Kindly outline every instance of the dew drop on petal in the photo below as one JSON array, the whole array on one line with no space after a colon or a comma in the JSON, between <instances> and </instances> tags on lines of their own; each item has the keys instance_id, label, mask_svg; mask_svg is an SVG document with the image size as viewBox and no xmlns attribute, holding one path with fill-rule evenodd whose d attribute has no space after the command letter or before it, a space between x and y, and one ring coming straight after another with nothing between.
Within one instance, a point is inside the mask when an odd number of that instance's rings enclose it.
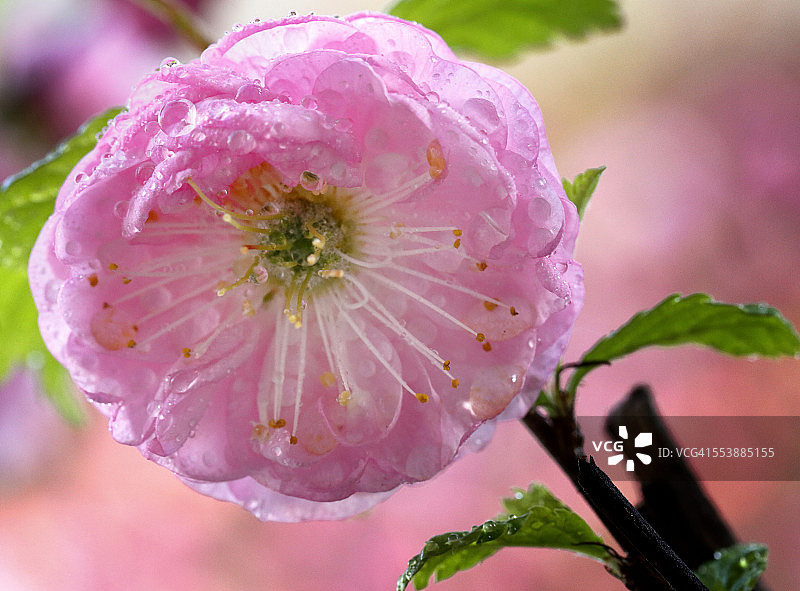
<instances>
[{"instance_id":1,"label":"dew drop on petal","mask_svg":"<svg viewBox=\"0 0 800 591\"><path fill-rule=\"evenodd\" d=\"M254 83L248 83L240 86L235 95L235 100L240 103L245 102L258 102L262 100L263 94L263 87Z\"/></svg>"},{"instance_id":2,"label":"dew drop on petal","mask_svg":"<svg viewBox=\"0 0 800 591\"><path fill-rule=\"evenodd\" d=\"M66 254L72 256L76 256L80 254L83 250L81 245L79 242L71 240L66 243L64 247Z\"/></svg>"},{"instance_id":3,"label":"dew drop on petal","mask_svg":"<svg viewBox=\"0 0 800 591\"><path fill-rule=\"evenodd\" d=\"M483 420L495 417L506 408L516 394L521 390L525 373L523 368L515 365L499 365L480 371L475 377L470 387L470 408L476 417Z\"/></svg>"},{"instance_id":4,"label":"dew drop on petal","mask_svg":"<svg viewBox=\"0 0 800 591\"><path fill-rule=\"evenodd\" d=\"M551 211L551 207L549 201L543 198L535 198L529 203L528 212L529 217L533 220L546 220L550 217Z\"/></svg>"},{"instance_id":5,"label":"dew drop on petal","mask_svg":"<svg viewBox=\"0 0 800 591\"><path fill-rule=\"evenodd\" d=\"M153 174L155 167L152 163L148 162L144 162L138 166L135 172L135 177L138 183L144 185L150 178ZM116 205L124 204L126 211L127 209L127 202L121 201ZM118 217L124 217L124 212L123 215ZM116 215L116 208L115 213Z\"/></svg>"},{"instance_id":6,"label":"dew drop on petal","mask_svg":"<svg viewBox=\"0 0 800 591\"><path fill-rule=\"evenodd\" d=\"M161 63L158 70L166 70L181 63L179 60L173 57L166 57Z\"/></svg>"},{"instance_id":7,"label":"dew drop on petal","mask_svg":"<svg viewBox=\"0 0 800 591\"><path fill-rule=\"evenodd\" d=\"M301 106L308 109L316 109L318 105L316 99L312 96L309 95L302 98L300 102Z\"/></svg>"},{"instance_id":8,"label":"dew drop on petal","mask_svg":"<svg viewBox=\"0 0 800 591\"><path fill-rule=\"evenodd\" d=\"M194 128L196 120L196 108L193 103L185 99L176 99L168 102L163 106L158 116L158 122L160 127L168 136L175 137L186 135L191 132Z\"/></svg>"},{"instance_id":9,"label":"dew drop on petal","mask_svg":"<svg viewBox=\"0 0 800 591\"><path fill-rule=\"evenodd\" d=\"M113 212L115 216L121 219L126 216L129 208L129 202L121 200L114 205Z\"/></svg>"},{"instance_id":10,"label":"dew drop on petal","mask_svg":"<svg viewBox=\"0 0 800 591\"><path fill-rule=\"evenodd\" d=\"M482 98L469 98L463 105L461 110L469 122L481 132L489 134L493 132L500 124L500 119L494 106L490 101Z\"/></svg>"},{"instance_id":11,"label":"dew drop on petal","mask_svg":"<svg viewBox=\"0 0 800 591\"><path fill-rule=\"evenodd\" d=\"M251 152L256 147L256 141L250 133L244 130L235 130L228 135L227 144L231 151L235 154L243 154Z\"/></svg>"}]
</instances>

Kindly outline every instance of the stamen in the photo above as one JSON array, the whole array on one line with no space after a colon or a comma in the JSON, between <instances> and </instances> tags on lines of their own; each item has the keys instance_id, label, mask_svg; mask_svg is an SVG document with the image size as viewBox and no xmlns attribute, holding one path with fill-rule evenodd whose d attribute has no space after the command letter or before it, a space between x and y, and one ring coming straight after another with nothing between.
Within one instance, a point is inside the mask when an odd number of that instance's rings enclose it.
<instances>
[{"instance_id":1,"label":"stamen","mask_svg":"<svg viewBox=\"0 0 800 591\"><path fill-rule=\"evenodd\" d=\"M296 435L298 425L303 389L303 385L305 378L306 353L307 337L307 328L304 323L301 328L300 341L300 352L298 361L297 380L295 395L295 401L293 421L291 432L291 437L295 444L297 440Z\"/></svg>"},{"instance_id":2,"label":"stamen","mask_svg":"<svg viewBox=\"0 0 800 591\"><path fill-rule=\"evenodd\" d=\"M257 215L245 213L239 213L228 209L216 203L207 197L200 189L190 176L185 180L200 198L207 204L217 211L223 213L223 220L231 224L240 229L249 229L248 227L234 224L231 219L225 219L225 215L234 218L244 220L275 220L284 217L283 213L267 214L261 214Z\"/></svg>"},{"instance_id":3,"label":"stamen","mask_svg":"<svg viewBox=\"0 0 800 591\"><path fill-rule=\"evenodd\" d=\"M339 300L338 294L334 294L334 299L338 304L340 314L344 319L353 331L372 354L396 380L401 386L404 389L416 397L417 393L411 388L397 371L384 357L362 330L358 326L350 316L346 309Z\"/></svg>"},{"instance_id":4,"label":"stamen","mask_svg":"<svg viewBox=\"0 0 800 591\"><path fill-rule=\"evenodd\" d=\"M192 352L191 348L186 347L182 349L182 354L184 358L190 358L192 354Z\"/></svg>"},{"instance_id":5,"label":"stamen","mask_svg":"<svg viewBox=\"0 0 800 591\"><path fill-rule=\"evenodd\" d=\"M273 418L277 421L281 409L285 380L286 361L288 349L288 340L287 325L283 322L275 322L276 325L274 342L275 350L274 376L273 381L274 386L273 393Z\"/></svg>"},{"instance_id":6,"label":"stamen","mask_svg":"<svg viewBox=\"0 0 800 591\"><path fill-rule=\"evenodd\" d=\"M422 393L416 393L415 395L419 402L424 404L428 402L430 397L426 394Z\"/></svg>"},{"instance_id":7,"label":"stamen","mask_svg":"<svg viewBox=\"0 0 800 591\"><path fill-rule=\"evenodd\" d=\"M218 289L217 290L217 296L224 296L228 292L243 284L248 280L254 269L258 263L258 259L256 258L242 276L237 280L231 284Z\"/></svg>"},{"instance_id":8,"label":"stamen","mask_svg":"<svg viewBox=\"0 0 800 591\"><path fill-rule=\"evenodd\" d=\"M404 293L415 301L432 310L438 314L477 338L479 333L438 306L402 285L378 273L373 273L372 277Z\"/></svg>"},{"instance_id":9,"label":"stamen","mask_svg":"<svg viewBox=\"0 0 800 591\"><path fill-rule=\"evenodd\" d=\"M450 361L443 359L440 355L423 343L394 317L394 315L373 296L364 285L360 283L357 279L350 277L349 279L361 292L365 297L365 309L374 317L400 337L419 353L421 354L435 366L440 366L447 376L452 379L453 377L450 373Z\"/></svg>"},{"instance_id":10,"label":"stamen","mask_svg":"<svg viewBox=\"0 0 800 591\"><path fill-rule=\"evenodd\" d=\"M393 264L392 269L412 276L417 277L471 296L479 300L483 300L485 305L487 303L506 308L511 308L508 305L494 298L488 296L470 288L454 283L449 282L438 277L409 268Z\"/></svg>"}]
</instances>

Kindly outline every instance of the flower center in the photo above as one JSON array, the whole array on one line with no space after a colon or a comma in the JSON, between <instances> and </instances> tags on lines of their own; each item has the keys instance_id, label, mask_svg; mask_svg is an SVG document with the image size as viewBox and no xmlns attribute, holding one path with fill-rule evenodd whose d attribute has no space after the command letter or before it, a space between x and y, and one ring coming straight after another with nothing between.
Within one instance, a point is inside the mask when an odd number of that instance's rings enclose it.
<instances>
[{"instance_id":1,"label":"flower center","mask_svg":"<svg viewBox=\"0 0 800 591\"><path fill-rule=\"evenodd\" d=\"M212 202L190 179L189 183L200 198L219 212L224 221L245 232L241 253L249 257L249 267L237 281L218 288L217 293L221 296L246 282L266 284L275 290L283 290L285 297L284 313L292 324L301 327L304 298L330 286L329 280L343 277L350 264L343 258L342 253L352 253L354 249L355 224L346 214L349 195L320 181L318 176L308 171L303 173L300 185L290 189L280 187L270 165L263 164L250 170L235 182L225 196L237 206L256 206L260 208L247 207L243 213Z\"/></svg>"}]
</instances>

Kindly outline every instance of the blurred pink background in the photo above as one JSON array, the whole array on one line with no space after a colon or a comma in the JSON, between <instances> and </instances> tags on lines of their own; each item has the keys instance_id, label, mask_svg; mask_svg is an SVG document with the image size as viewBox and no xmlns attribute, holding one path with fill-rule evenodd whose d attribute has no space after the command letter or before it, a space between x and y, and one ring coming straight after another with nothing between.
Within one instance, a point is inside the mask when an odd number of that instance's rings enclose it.
<instances>
[{"instance_id":1,"label":"blurred pink background","mask_svg":"<svg viewBox=\"0 0 800 591\"><path fill-rule=\"evenodd\" d=\"M800 257L800 4L774 1L752 4L735 0L622 3L627 25L620 33L593 37L580 44L559 42L554 50L503 65L528 86L541 104L559 171L570 179L581 170L603 164L608 167L585 217L577 253L586 270L587 301L566 360L574 360L599 337L669 293L703 291L730 302L769 302L800 325L800 285L793 270ZM464 458L432 482L405 489L367 514L341 523L263 524L241 509L197 495L132 449L112 442L102 419L90 410L85 429L67 428L33 397L31 375L18 376L2 390L0 417L0 589L13 591L170 589L195 591L261 589L284 591L393 589L397 577L430 535L468 528L497 514L499 497L534 480L542 481L600 531L597 520L521 424L502 424L485 451ZM132 83L170 54L187 61L196 53L149 20L139 18L127 2L47 0L35 8L21 0L0 2L0 174L6 176L32 161L91 114L123 101ZM579 393L579 415L605 414L637 382L651 383L665 415L800 415L800 365L796 360L747 362L687 348L644 352L593 373ZM792 588L800 571L795 549L800 541L800 482L710 482L705 485L742 540L766 542L772 551L765 579L774 590ZM478 567L432 587L436 591L472 589L623 589L598 563L557 551L508 549ZM210 36L217 37L236 22L282 16L290 10L334 14L385 7L378 2L208 2L199 5ZM781 441L797 442L797 434L774 434ZM635 498L635 486L624 482L621 488Z\"/></svg>"}]
</instances>

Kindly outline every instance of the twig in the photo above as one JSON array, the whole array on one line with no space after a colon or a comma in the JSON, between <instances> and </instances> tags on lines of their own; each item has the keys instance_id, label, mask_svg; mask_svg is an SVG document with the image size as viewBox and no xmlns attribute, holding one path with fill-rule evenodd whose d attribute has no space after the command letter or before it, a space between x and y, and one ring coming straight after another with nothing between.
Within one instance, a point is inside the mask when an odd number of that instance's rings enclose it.
<instances>
[{"instance_id":1,"label":"twig","mask_svg":"<svg viewBox=\"0 0 800 591\"><path fill-rule=\"evenodd\" d=\"M694 571L702 564L713 559L714 553L737 543L735 536L703 489L696 476L684 458L674 454L668 458L659 458L656 468L655 463L637 465L635 475L641 486L643 501L636 507L640 512L685 562ZM633 389L627 398L612 410L606 421L606 430L613 436L623 424L639 433L650 431L655 448L674 448L678 447L656 408L649 387L641 385ZM632 441L623 441L623 452L628 459L636 456ZM768 591L760 582L753 590Z\"/></svg>"},{"instance_id":2,"label":"twig","mask_svg":"<svg viewBox=\"0 0 800 591\"><path fill-rule=\"evenodd\" d=\"M623 581L630 591L672 591L707 590L690 569L627 500L600 468L593 461L587 461L583 452L583 439L573 415L549 417L539 413L534 406L522 420L540 441L585 498L604 524L627 554L621 565Z\"/></svg>"}]
</instances>

